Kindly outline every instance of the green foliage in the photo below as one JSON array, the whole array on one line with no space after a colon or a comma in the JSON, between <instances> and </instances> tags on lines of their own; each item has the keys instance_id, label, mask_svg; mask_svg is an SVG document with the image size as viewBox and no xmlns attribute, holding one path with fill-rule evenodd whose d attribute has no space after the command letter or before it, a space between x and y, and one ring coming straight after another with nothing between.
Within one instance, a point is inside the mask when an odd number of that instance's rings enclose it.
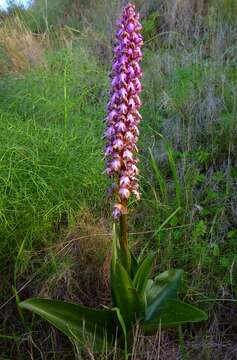
<instances>
[{"instance_id":1,"label":"green foliage","mask_svg":"<svg viewBox=\"0 0 237 360\"><path fill-rule=\"evenodd\" d=\"M156 34L157 36L157 31L159 23L159 12L155 11L156 12L153 12L144 19L142 23L143 27L142 32L143 37L145 42L151 40Z\"/></svg>"},{"instance_id":2,"label":"green foliage","mask_svg":"<svg viewBox=\"0 0 237 360\"><path fill-rule=\"evenodd\" d=\"M92 96L92 92L99 94L104 81L103 72L99 73L91 57L89 62L88 57L84 52L71 53L64 50L48 58L48 65L40 67L17 79L11 76L1 81L0 102L2 109L0 125L1 188L0 215L2 223L0 232L1 236L0 251L2 255L6 252L11 259L15 258L23 240L25 243L21 257L24 261L18 260L18 271L26 269L30 254L26 251L39 248L44 243L49 245L57 235L55 230L61 221L73 222L77 212L83 207L98 208L102 205L106 190L106 179L102 174L104 165L101 156L103 145L101 138L103 127L102 121L104 114L100 104L96 104ZM65 96L65 86L67 91Z\"/></svg>"},{"instance_id":3,"label":"green foliage","mask_svg":"<svg viewBox=\"0 0 237 360\"><path fill-rule=\"evenodd\" d=\"M182 271L178 270L170 270L156 276L154 280L149 279L154 260L154 256L147 256L139 265L137 271L132 278L120 262L120 249L118 245L117 233L114 225L113 251L111 265L111 278L110 282L113 304L112 310L93 310L77 305L53 300L37 299L33 299L27 300L18 304L19 308L29 310L39 315L56 327L76 343L83 346L94 337L94 351L103 351L105 347L105 338L110 346L115 340L116 336L118 336L119 343L125 344L125 359L128 359L127 348L127 334L133 330L133 326L140 323L144 331L148 333L155 332L162 326L169 327L176 327L185 323L202 321L207 319L207 315L202 311L190 305L174 300L177 296L177 292L180 282Z\"/></svg>"},{"instance_id":4,"label":"green foliage","mask_svg":"<svg viewBox=\"0 0 237 360\"><path fill-rule=\"evenodd\" d=\"M180 286L182 271L178 270L171 269L160 274L155 278L153 283L150 286L147 292L147 301L146 320L149 321L157 317L157 316L161 311L163 307L167 300L167 299L176 298L178 289Z\"/></svg>"},{"instance_id":5,"label":"green foliage","mask_svg":"<svg viewBox=\"0 0 237 360\"><path fill-rule=\"evenodd\" d=\"M64 124L68 121L74 121L78 118L88 116L88 127L93 125L90 119L91 113L96 109L102 113L103 109L94 101L100 96L104 88L107 84L106 73L98 68L96 62L85 49L78 48L72 52L66 49L60 50L53 53L46 54L46 58L47 64L39 67L24 75L24 77L17 80L12 77L2 82L1 91L1 100L0 104L4 107L5 111L17 112L23 116L27 116L33 117L42 124L62 124L70 126L70 124ZM14 96L11 92L14 86Z\"/></svg>"},{"instance_id":6,"label":"green foliage","mask_svg":"<svg viewBox=\"0 0 237 360\"><path fill-rule=\"evenodd\" d=\"M83 347L87 343L93 343L94 346L93 351L101 351L105 350L106 346L113 347L113 342L115 341L117 317L116 312L108 309L98 310L90 309L79 305L56 300L40 299L31 299L20 303L19 305L21 309L29 310L39 315L53 325L67 336L74 342Z\"/></svg>"},{"instance_id":7,"label":"green foliage","mask_svg":"<svg viewBox=\"0 0 237 360\"><path fill-rule=\"evenodd\" d=\"M154 256L147 256L140 265L135 274L133 282L136 289L138 293L144 293L146 289L150 274L151 274L152 268L154 261Z\"/></svg>"},{"instance_id":8,"label":"green foliage","mask_svg":"<svg viewBox=\"0 0 237 360\"><path fill-rule=\"evenodd\" d=\"M72 8L75 12L75 1L69 0L55 0L49 1L41 0L37 0L33 2L33 6L24 15L25 22L31 27L32 31L39 32L43 32L51 30L54 27L58 27L64 25L67 21L66 22L67 16L65 15L69 12L72 16Z\"/></svg>"},{"instance_id":9,"label":"green foliage","mask_svg":"<svg viewBox=\"0 0 237 360\"><path fill-rule=\"evenodd\" d=\"M161 314L156 320L150 320L142 322L142 328L146 334L152 333L161 327L175 327L180 325L184 323L193 323L205 320L207 320L207 316L204 312L189 304L184 303L173 299L168 299L162 309Z\"/></svg>"},{"instance_id":10,"label":"green foliage","mask_svg":"<svg viewBox=\"0 0 237 360\"><path fill-rule=\"evenodd\" d=\"M235 0L219 0L215 2L213 2L213 4L217 3L218 5L217 9L220 11L221 8L221 14L224 20L226 21L230 20L235 21L237 14L237 5Z\"/></svg>"},{"instance_id":11,"label":"green foliage","mask_svg":"<svg viewBox=\"0 0 237 360\"><path fill-rule=\"evenodd\" d=\"M136 318L136 314L137 310L145 310L143 309L137 309L137 307L140 307L140 303L138 294L134 286L132 281L124 267L116 260L115 272L111 271L111 289L113 296L114 302L114 306L119 308L122 316L124 320L126 327L130 327L132 322L134 322Z\"/></svg>"}]
</instances>

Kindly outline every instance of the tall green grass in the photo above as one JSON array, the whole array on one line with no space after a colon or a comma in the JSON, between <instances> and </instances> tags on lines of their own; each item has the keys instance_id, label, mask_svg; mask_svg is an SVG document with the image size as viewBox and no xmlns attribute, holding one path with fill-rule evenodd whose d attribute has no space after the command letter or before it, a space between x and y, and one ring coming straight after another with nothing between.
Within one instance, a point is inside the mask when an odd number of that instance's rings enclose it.
<instances>
[{"instance_id":1,"label":"tall green grass","mask_svg":"<svg viewBox=\"0 0 237 360\"><path fill-rule=\"evenodd\" d=\"M103 174L103 143L102 139L104 114L103 105L97 102L98 96L104 104L105 84L104 72L95 66L95 62L80 50L73 54L66 50L55 53L48 58L47 66L42 66L17 78L10 76L1 82L1 106L2 110L0 123L1 193L1 247L2 260L7 252L9 258L14 258L24 240L24 249L32 250L50 242L56 237L55 230L61 221L71 222L81 207L86 206L98 210L102 208L106 192L106 179Z\"/></svg>"}]
</instances>

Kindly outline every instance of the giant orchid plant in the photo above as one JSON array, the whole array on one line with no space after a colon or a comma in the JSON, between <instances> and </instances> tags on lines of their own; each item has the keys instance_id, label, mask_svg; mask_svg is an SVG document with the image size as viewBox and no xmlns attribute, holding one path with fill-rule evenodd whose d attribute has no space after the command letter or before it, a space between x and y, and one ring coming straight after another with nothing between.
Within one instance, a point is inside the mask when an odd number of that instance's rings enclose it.
<instances>
[{"instance_id":1,"label":"giant orchid plant","mask_svg":"<svg viewBox=\"0 0 237 360\"><path fill-rule=\"evenodd\" d=\"M111 81L110 100L107 107L107 112L105 137L106 141L105 154L107 175L114 179L110 191L116 200L114 205L113 214L114 220L110 286L111 286L112 308L92 309L80 305L62 301L46 299L30 299L18 304L23 309L27 309L39 315L60 330L72 340L83 347L89 343L93 343L94 351L102 351L106 348L113 348L116 342L124 352L126 359L128 355L128 346L132 337L133 327L138 324L145 334L151 334L163 327L174 327L183 324L201 321L207 318L204 312L192 306L177 299L177 292L181 282L182 270L170 269L150 279L154 262L154 255L149 255L142 260L137 260L129 248L127 219L128 209L128 199L133 193L138 200L140 197L138 179L137 141L139 134L138 125L142 118L139 112L141 101L139 95L142 89L140 81L142 72L139 64L142 58L141 47L143 43L139 15L135 11L135 6L129 3L123 10L121 18L117 23L116 42L114 50L114 58L110 75Z\"/></svg>"}]
</instances>

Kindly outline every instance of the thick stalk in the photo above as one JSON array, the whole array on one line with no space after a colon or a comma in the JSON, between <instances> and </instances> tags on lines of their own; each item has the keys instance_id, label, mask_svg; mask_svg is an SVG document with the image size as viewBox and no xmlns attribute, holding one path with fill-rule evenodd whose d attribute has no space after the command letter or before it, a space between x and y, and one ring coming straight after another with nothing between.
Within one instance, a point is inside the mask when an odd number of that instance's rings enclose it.
<instances>
[{"instance_id":1,"label":"thick stalk","mask_svg":"<svg viewBox=\"0 0 237 360\"><path fill-rule=\"evenodd\" d=\"M130 274L131 270L131 257L128 245L128 223L127 216L126 214L122 214L120 218L120 234L119 238L121 253L121 260L123 265L129 274ZM127 208L127 201L125 205Z\"/></svg>"},{"instance_id":2,"label":"thick stalk","mask_svg":"<svg viewBox=\"0 0 237 360\"><path fill-rule=\"evenodd\" d=\"M122 214L120 218L120 245L121 249L126 250L128 247L128 225L127 216L126 214Z\"/></svg>"}]
</instances>

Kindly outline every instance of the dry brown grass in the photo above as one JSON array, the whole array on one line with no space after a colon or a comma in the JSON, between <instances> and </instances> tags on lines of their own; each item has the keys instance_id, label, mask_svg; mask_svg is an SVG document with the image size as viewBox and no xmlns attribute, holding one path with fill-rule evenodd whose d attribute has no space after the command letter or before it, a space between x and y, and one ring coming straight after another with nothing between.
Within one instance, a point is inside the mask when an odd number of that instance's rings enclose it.
<instances>
[{"instance_id":1,"label":"dry brown grass","mask_svg":"<svg viewBox=\"0 0 237 360\"><path fill-rule=\"evenodd\" d=\"M63 232L61 236L61 242L55 250L55 253L60 252L61 259L70 258L69 265L55 274L45 282L40 291L41 296L65 299L71 299L87 306L94 307L110 304L109 276L111 241L111 237L105 235L109 233L107 223L103 218L97 219L86 209L79 214L77 224L70 230L67 233ZM97 234L103 234L100 236Z\"/></svg>"},{"instance_id":2,"label":"dry brown grass","mask_svg":"<svg viewBox=\"0 0 237 360\"><path fill-rule=\"evenodd\" d=\"M0 47L5 55L8 62L8 70L15 72L24 71L30 69L32 65L37 64L43 61L44 44L44 40L43 36L37 36L32 33L17 16L8 20L4 20L2 24L0 24Z\"/></svg>"}]
</instances>

